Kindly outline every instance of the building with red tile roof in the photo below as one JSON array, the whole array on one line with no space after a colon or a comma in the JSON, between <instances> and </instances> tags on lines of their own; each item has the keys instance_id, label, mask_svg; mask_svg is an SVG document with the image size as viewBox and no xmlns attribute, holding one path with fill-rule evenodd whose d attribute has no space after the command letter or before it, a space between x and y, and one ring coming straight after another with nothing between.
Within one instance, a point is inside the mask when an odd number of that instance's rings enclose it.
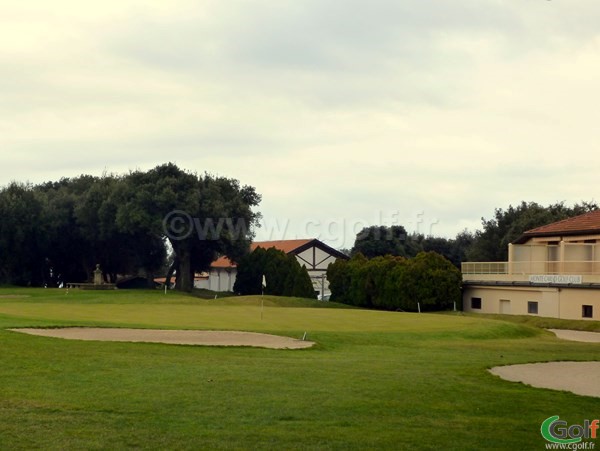
<instances>
[{"instance_id":1,"label":"building with red tile roof","mask_svg":"<svg viewBox=\"0 0 600 451\"><path fill-rule=\"evenodd\" d=\"M463 262L463 309L470 312L534 315L570 319L591 319L600 320L600 209L526 231L513 243L509 245L509 257L507 262Z\"/></svg>"},{"instance_id":2,"label":"building with red tile roof","mask_svg":"<svg viewBox=\"0 0 600 451\"><path fill-rule=\"evenodd\" d=\"M295 257L301 265L305 266L312 280L316 291L322 294L328 293L328 284L325 277L328 265L340 258L347 259L346 255L316 239L297 239L293 240L283 240L255 242L251 244L251 252L259 247L266 249L275 248ZM224 256L219 258L212 264L208 279L200 281L196 284L196 288L204 288L219 292L232 291L237 272L236 263Z\"/></svg>"},{"instance_id":3,"label":"building with red tile roof","mask_svg":"<svg viewBox=\"0 0 600 451\"><path fill-rule=\"evenodd\" d=\"M299 248L314 240L308 239L297 239L295 240L287 240L269 241L255 242L251 244L250 251L254 251L256 248L261 247L265 249L268 249L273 247L286 253L287 254L292 253ZM216 260L211 266L213 268L231 268L237 265L225 256L223 256Z\"/></svg>"},{"instance_id":4,"label":"building with red tile roof","mask_svg":"<svg viewBox=\"0 0 600 451\"><path fill-rule=\"evenodd\" d=\"M526 231L514 244L522 244L533 238L552 237L579 237L592 234L596 235L600 234L600 210L595 210L588 213L562 220Z\"/></svg>"}]
</instances>

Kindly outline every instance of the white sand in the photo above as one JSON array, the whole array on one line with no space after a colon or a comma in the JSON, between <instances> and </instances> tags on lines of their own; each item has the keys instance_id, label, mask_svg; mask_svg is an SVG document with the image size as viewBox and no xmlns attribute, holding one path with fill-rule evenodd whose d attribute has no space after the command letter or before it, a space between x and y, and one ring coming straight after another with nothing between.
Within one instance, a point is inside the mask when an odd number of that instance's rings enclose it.
<instances>
[{"instance_id":1,"label":"white sand","mask_svg":"<svg viewBox=\"0 0 600 451\"><path fill-rule=\"evenodd\" d=\"M566 340L583 342L594 343L600 343L600 333L595 332L577 331L572 330L552 329L548 329L549 331L554 333L557 337L557 338Z\"/></svg>"},{"instance_id":2,"label":"white sand","mask_svg":"<svg viewBox=\"0 0 600 451\"><path fill-rule=\"evenodd\" d=\"M492 368L490 372L506 380L524 383L535 387L569 391L581 395L600 397L600 362L554 362L505 366ZM600 343L600 333L557 329L548 329L560 339L591 343ZM597 355L600 356L600 349Z\"/></svg>"},{"instance_id":3,"label":"white sand","mask_svg":"<svg viewBox=\"0 0 600 451\"><path fill-rule=\"evenodd\" d=\"M12 331L41 336L78 340L101 341L139 342L215 346L246 346L279 349L300 349L314 346L314 342L279 336L258 333L234 331L213 331L179 330L130 329L118 328L95 328L74 327L70 328L55 328L51 329L29 328L8 329Z\"/></svg>"},{"instance_id":4,"label":"white sand","mask_svg":"<svg viewBox=\"0 0 600 451\"><path fill-rule=\"evenodd\" d=\"M550 362L546 363L527 364L497 367L491 369L490 372L506 380L517 382L521 382L535 387L569 391L580 395L600 397L600 362Z\"/></svg>"}]
</instances>

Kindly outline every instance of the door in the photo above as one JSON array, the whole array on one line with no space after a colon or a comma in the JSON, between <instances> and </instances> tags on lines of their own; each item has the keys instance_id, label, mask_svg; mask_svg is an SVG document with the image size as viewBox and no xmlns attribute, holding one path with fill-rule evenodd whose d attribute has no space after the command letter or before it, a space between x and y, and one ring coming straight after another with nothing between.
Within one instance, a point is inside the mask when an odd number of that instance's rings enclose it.
<instances>
[{"instance_id":1,"label":"door","mask_svg":"<svg viewBox=\"0 0 600 451\"><path fill-rule=\"evenodd\" d=\"M500 313L503 314L510 314L511 312L510 300L500 300Z\"/></svg>"}]
</instances>

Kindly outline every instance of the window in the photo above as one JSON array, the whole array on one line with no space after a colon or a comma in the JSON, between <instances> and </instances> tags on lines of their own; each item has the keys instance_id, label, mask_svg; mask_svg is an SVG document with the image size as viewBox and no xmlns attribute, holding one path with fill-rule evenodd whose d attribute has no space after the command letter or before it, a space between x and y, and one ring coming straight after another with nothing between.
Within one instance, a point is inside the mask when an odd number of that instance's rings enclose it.
<instances>
[{"instance_id":1,"label":"window","mask_svg":"<svg viewBox=\"0 0 600 451\"><path fill-rule=\"evenodd\" d=\"M582 317L585 318L593 318L593 306L589 305L583 305L582 308Z\"/></svg>"},{"instance_id":2,"label":"window","mask_svg":"<svg viewBox=\"0 0 600 451\"><path fill-rule=\"evenodd\" d=\"M481 309L482 302L481 298L477 298L473 297L475 298L471 298L471 308L474 309Z\"/></svg>"},{"instance_id":3,"label":"window","mask_svg":"<svg viewBox=\"0 0 600 451\"><path fill-rule=\"evenodd\" d=\"M538 314L538 302L534 301L529 301L528 304L528 314Z\"/></svg>"}]
</instances>

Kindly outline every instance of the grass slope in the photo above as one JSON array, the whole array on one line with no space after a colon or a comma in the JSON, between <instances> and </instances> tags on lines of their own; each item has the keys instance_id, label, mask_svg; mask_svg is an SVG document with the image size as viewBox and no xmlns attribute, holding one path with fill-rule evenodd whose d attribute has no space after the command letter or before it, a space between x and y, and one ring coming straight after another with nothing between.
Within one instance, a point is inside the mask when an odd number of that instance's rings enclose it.
<instances>
[{"instance_id":1,"label":"grass slope","mask_svg":"<svg viewBox=\"0 0 600 451\"><path fill-rule=\"evenodd\" d=\"M600 332L600 321L588 320L573 320L553 318L535 316L533 315L498 315L484 314L468 313L470 314L458 313L460 314L475 317L481 315L478 317L506 321L523 324L545 329L561 329L585 331L596 332Z\"/></svg>"},{"instance_id":2,"label":"grass slope","mask_svg":"<svg viewBox=\"0 0 600 451\"><path fill-rule=\"evenodd\" d=\"M123 449L127 448L164 449L542 449L544 442L539 433L540 422L555 414L572 423L598 417L598 399L504 382L485 371L495 365L554 360L600 360L599 345L561 341L534 326L461 315L408 314L320 307L309 301L265 298L264 320L259 319L261 299L256 297L207 301L184 295L149 292L90 292L1 289L0 294L0 446L5 449ZM255 330L295 336L306 330L319 344L316 348L302 351L198 347L152 344L81 342L23 335L3 330L10 327L76 325L90 325Z\"/></svg>"}]
</instances>

